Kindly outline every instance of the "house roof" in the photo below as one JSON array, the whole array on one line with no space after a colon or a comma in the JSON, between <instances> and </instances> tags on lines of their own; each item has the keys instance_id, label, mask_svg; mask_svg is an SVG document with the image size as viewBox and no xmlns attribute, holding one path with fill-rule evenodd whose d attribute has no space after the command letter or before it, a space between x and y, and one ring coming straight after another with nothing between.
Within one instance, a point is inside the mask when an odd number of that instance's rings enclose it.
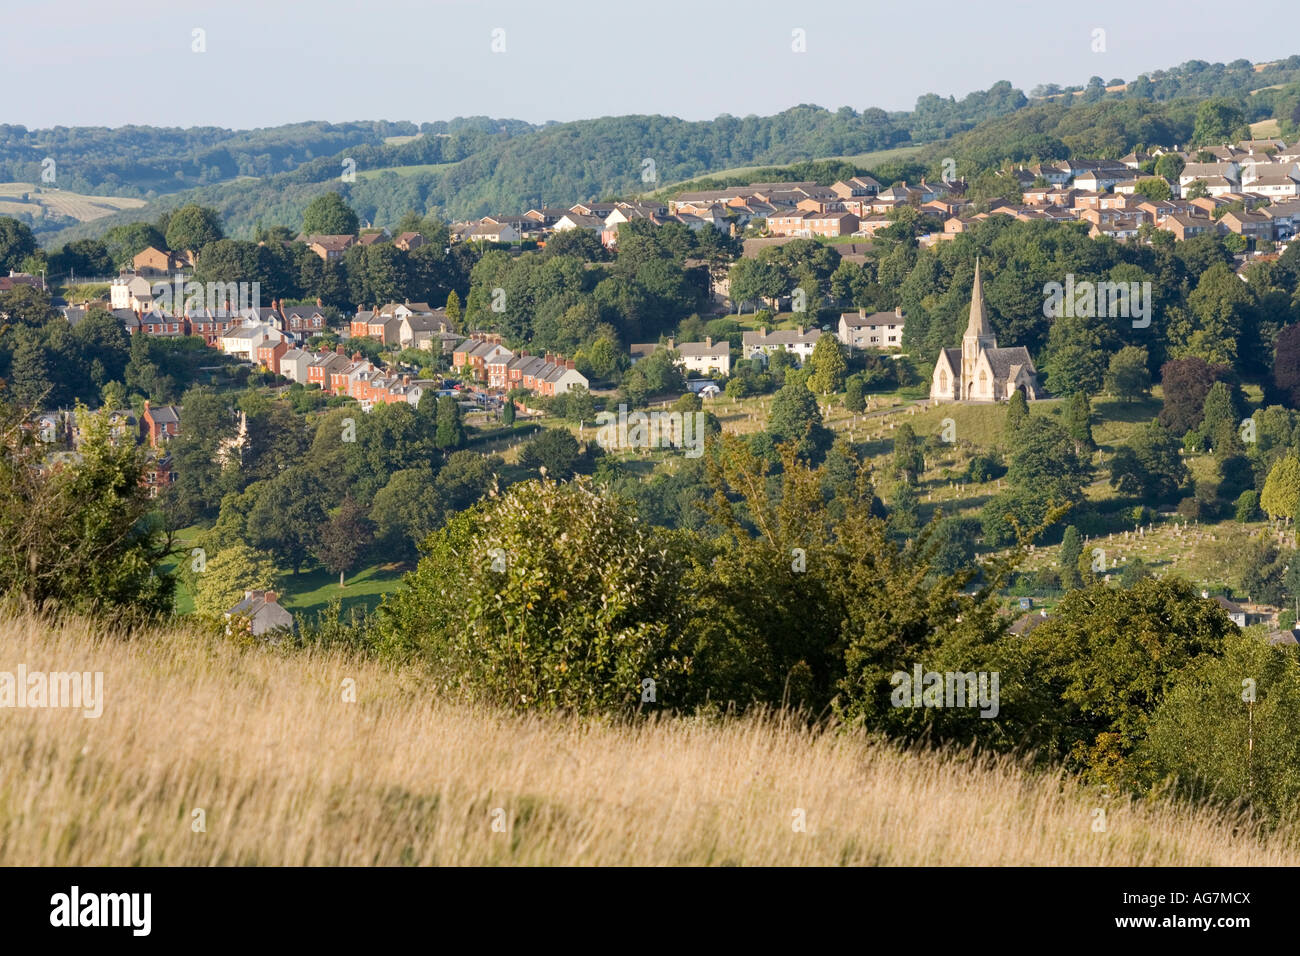
<instances>
[{"instance_id":1,"label":"house roof","mask_svg":"<svg viewBox=\"0 0 1300 956\"><path fill-rule=\"evenodd\" d=\"M244 616L251 620L253 635L260 635L277 629L294 630L294 616L277 602L273 593L253 590L244 592L246 597L226 612L228 616Z\"/></svg>"},{"instance_id":2,"label":"house roof","mask_svg":"<svg viewBox=\"0 0 1300 956\"><path fill-rule=\"evenodd\" d=\"M721 357L729 355L729 343L726 339L708 343L704 342L682 343L676 344L676 350L684 357Z\"/></svg>"},{"instance_id":3,"label":"house roof","mask_svg":"<svg viewBox=\"0 0 1300 956\"><path fill-rule=\"evenodd\" d=\"M1009 633L1018 636L1026 636L1049 619L1045 610L1026 612L1016 619L1009 627Z\"/></svg>"},{"instance_id":4,"label":"house roof","mask_svg":"<svg viewBox=\"0 0 1300 956\"><path fill-rule=\"evenodd\" d=\"M744 345L762 346L769 345L783 345L806 344L814 343L822 334L821 330L813 328L801 331L789 329L771 331L764 336L761 330L757 332L747 331L742 334L742 341Z\"/></svg>"},{"instance_id":5,"label":"house roof","mask_svg":"<svg viewBox=\"0 0 1300 956\"><path fill-rule=\"evenodd\" d=\"M306 238L306 244L311 245L318 245L329 251L343 251L356 241L354 236L348 235L311 235Z\"/></svg>"},{"instance_id":6,"label":"house roof","mask_svg":"<svg viewBox=\"0 0 1300 956\"><path fill-rule=\"evenodd\" d=\"M155 423L160 425L169 424L179 424L180 420L179 410L175 406L169 405L164 405L155 407L151 406L148 410L148 415Z\"/></svg>"},{"instance_id":7,"label":"house roof","mask_svg":"<svg viewBox=\"0 0 1300 956\"><path fill-rule=\"evenodd\" d=\"M1213 599L1223 610L1229 614L1244 614L1245 612L1242 607L1229 599L1217 594Z\"/></svg>"},{"instance_id":8,"label":"house roof","mask_svg":"<svg viewBox=\"0 0 1300 956\"><path fill-rule=\"evenodd\" d=\"M841 314L841 319L848 328L860 328L884 325L898 325L904 323L905 317L899 315L892 311L876 312L869 315L864 315L858 312Z\"/></svg>"}]
</instances>

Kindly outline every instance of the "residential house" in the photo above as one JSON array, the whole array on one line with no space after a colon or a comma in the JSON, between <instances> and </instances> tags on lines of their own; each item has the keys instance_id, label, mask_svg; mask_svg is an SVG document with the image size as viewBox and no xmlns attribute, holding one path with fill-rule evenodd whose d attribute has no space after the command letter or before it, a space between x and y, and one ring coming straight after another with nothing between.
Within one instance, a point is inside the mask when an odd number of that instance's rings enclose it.
<instances>
[{"instance_id":1,"label":"residential house","mask_svg":"<svg viewBox=\"0 0 1300 956\"><path fill-rule=\"evenodd\" d=\"M839 181L831 185L830 189L838 197L842 199L855 199L877 195L882 185L870 176L857 176L845 181Z\"/></svg>"},{"instance_id":2,"label":"residential house","mask_svg":"<svg viewBox=\"0 0 1300 956\"><path fill-rule=\"evenodd\" d=\"M576 229L584 229L598 233L602 232L604 225L604 218L593 215L586 215L578 212L566 211L552 226L552 230L557 233Z\"/></svg>"},{"instance_id":3,"label":"residential house","mask_svg":"<svg viewBox=\"0 0 1300 956\"><path fill-rule=\"evenodd\" d=\"M150 310L153 306L153 287L147 279L140 275L122 275L110 282L110 305L112 309L128 309L134 311Z\"/></svg>"},{"instance_id":4,"label":"residential house","mask_svg":"<svg viewBox=\"0 0 1300 956\"><path fill-rule=\"evenodd\" d=\"M256 347L256 361L259 366L268 370L277 375L281 374L280 358L289 351L289 345L284 339L274 341L264 341Z\"/></svg>"},{"instance_id":5,"label":"residential house","mask_svg":"<svg viewBox=\"0 0 1300 956\"><path fill-rule=\"evenodd\" d=\"M316 385L325 391L329 391L335 375L352 364L343 351L343 345L338 345L335 350L323 350L307 367L307 378L308 384Z\"/></svg>"},{"instance_id":6,"label":"residential house","mask_svg":"<svg viewBox=\"0 0 1300 956\"><path fill-rule=\"evenodd\" d=\"M279 374L292 381L304 385L308 383L308 368L313 358L312 353L300 348L287 348L279 357L278 361L279 369Z\"/></svg>"},{"instance_id":7,"label":"residential house","mask_svg":"<svg viewBox=\"0 0 1300 956\"><path fill-rule=\"evenodd\" d=\"M142 483L147 489L148 496L155 499L161 490L165 490L176 482L178 477L171 454L151 454L146 463L142 477Z\"/></svg>"},{"instance_id":8,"label":"residential house","mask_svg":"<svg viewBox=\"0 0 1300 956\"><path fill-rule=\"evenodd\" d=\"M1282 200L1300 197L1300 178L1291 170L1261 176L1248 183L1243 183L1242 188L1254 194L1264 196L1272 200Z\"/></svg>"},{"instance_id":9,"label":"residential house","mask_svg":"<svg viewBox=\"0 0 1300 956\"><path fill-rule=\"evenodd\" d=\"M474 333L453 348L453 367L475 377L481 381L486 381L487 377L486 363L488 359L496 356L502 352L510 352L501 343L500 336L487 333Z\"/></svg>"},{"instance_id":10,"label":"residential house","mask_svg":"<svg viewBox=\"0 0 1300 956\"><path fill-rule=\"evenodd\" d=\"M1167 216L1157 223L1157 228L1173 233L1177 240L1183 241L1194 236L1205 234L1216 234L1220 231L1217 223L1207 217L1182 214L1175 214Z\"/></svg>"},{"instance_id":11,"label":"residential house","mask_svg":"<svg viewBox=\"0 0 1300 956\"><path fill-rule=\"evenodd\" d=\"M1229 211L1219 218L1220 225L1229 231L1247 238L1270 240L1274 238L1274 222L1271 218L1255 212L1247 212Z\"/></svg>"},{"instance_id":12,"label":"residential house","mask_svg":"<svg viewBox=\"0 0 1300 956\"><path fill-rule=\"evenodd\" d=\"M219 339L219 346L222 352L250 362L256 362L258 346L269 340L279 341L284 338L283 334L269 325L253 325L232 328Z\"/></svg>"},{"instance_id":13,"label":"residential house","mask_svg":"<svg viewBox=\"0 0 1300 956\"><path fill-rule=\"evenodd\" d=\"M398 343L403 348L418 348L443 353L453 351L456 344L463 340L463 336L453 331L444 309L428 314L415 314L404 316L399 320Z\"/></svg>"},{"instance_id":14,"label":"residential house","mask_svg":"<svg viewBox=\"0 0 1300 956\"><path fill-rule=\"evenodd\" d=\"M776 330L769 333L765 327L756 332L748 330L742 334L742 351L744 359L758 359L765 363L769 355L775 350L782 349L792 354L800 365L810 357L817 340L822 334L819 329L806 329L801 325L797 330Z\"/></svg>"},{"instance_id":15,"label":"residential house","mask_svg":"<svg viewBox=\"0 0 1300 956\"><path fill-rule=\"evenodd\" d=\"M351 235L312 235L305 237L306 246L323 260L328 262L340 260L347 249L356 243L356 237Z\"/></svg>"},{"instance_id":16,"label":"residential house","mask_svg":"<svg viewBox=\"0 0 1300 956\"><path fill-rule=\"evenodd\" d=\"M282 317L281 330L300 334L308 337L321 334L329 325L319 303L315 306L295 306L283 307L276 301L272 307L277 309Z\"/></svg>"},{"instance_id":17,"label":"residential house","mask_svg":"<svg viewBox=\"0 0 1300 956\"><path fill-rule=\"evenodd\" d=\"M818 236L829 237L848 236L855 233L859 226L859 218L850 212L827 212L801 211L796 209L773 216L767 219L769 234L777 236L811 237Z\"/></svg>"},{"instance_id":18,"label":"residential house","mask_svg":"<svg viewBox=\"0 0 1300 956\"><path fill-rule=\"evenodd\" d=\"M245 590L243 599L225 613L227 635L237 629L244 630L256 637L264 637L273 643L278 643L280 635L294 632L296 626L292 614L279 604L276 591Z\"/></svg>"},{"instance_id":19,"label":"residential house","mask_svg":"<svg viewBox=\"0 0 1300 956\"><path fill-rule=\"evenodd\" d=\"M151 277L165 276L193 265L193 257L189 253L177 254L150 246L133 256L132 267L136 274Z\"/></svg>"},{"instance_id":20,"label":"residential house","mask_svg":"<svg viewBox=\"0 0 1300 956\"><path fill-rule=\"evenodd\" d=\"M519 241L521 234L516 228L508 223L495 223L488 220L475 225L465 233L463 238L468 241L477 242L483 241L497 243L511 243Z\"/></svg>"},{"instance_id":21,"label":"residential house","mask_svg":"<svg viewBox=\"0 0 1300 956\"><path fill-rule=\"evenodd\" d=\"M845 313L840 316L837 336L842 345L858 349L884 349L901 346L904 323L903 313L900 307L891 312L876 312L868 315L861 309L855 313Z\"/></svg>"},{"instance_id":22,"label":"residential house","mask_svg":"<svg viewBox=\"0 0 1300 956\"><path fill-rule=\"evenodd\" d=\"M142 437L148 440L151 447L157 447L161 443L179 435L180 409L173 405L152 406L147 398L144 403L140 425Z\"/></svg>"},{"instance_id":23,"label":"residential house","mask_svg":"<svg viewBox=\"0 0 1300 956\"><path fill-rule=\"evenodd\" d=\"M394 245L398 248L404 251L410 251L424 245L427 242L420 232L401 232L394 241Z\"/></svg>"},{"instance_id":24,"label":"residential house","mask_svg":"<svg viewBox=\"0 0 1300 956\"><path fill-rule=\"evenodd\" d=\"M667 348L677 350L679 358L677 364L683 366L687 371L702 375L729 375L731 368L731 357L729 341L724 340L714 341L711 336L706 336L705 341L681 343L674 346L673 340L669 338Z\"/></svg>"}]
</instances>

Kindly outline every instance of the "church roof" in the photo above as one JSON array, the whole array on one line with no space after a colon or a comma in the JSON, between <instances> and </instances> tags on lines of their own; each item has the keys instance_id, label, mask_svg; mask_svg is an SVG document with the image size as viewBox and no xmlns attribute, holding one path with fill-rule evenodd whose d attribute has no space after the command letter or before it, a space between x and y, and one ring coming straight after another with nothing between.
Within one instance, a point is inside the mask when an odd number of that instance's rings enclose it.
<instances>
[{"instance_id":1,"label":"church roof","mask_svg":"<svg viewBox=\"0 0 1300 956\"><path fill-rule=\"evenodd\" d=\"M976 267L968 323L965 336L973 336L990 337L994 334L989 323L983 295L979 260L977 259Z\"/></svg>"},{"instance_id":2,"label":"church roof","mask_svg":"<svg viewBox=\"0 0 1300 956\"><path fill-rule=\"evenodd\" d=\"M1034 374L1035 368L1027 348L1022 346L1001 348L987 348L983 350L996 377L999 381L1008 380L1014 373L1019 365L1027 368Z\"/></svg>"}]
</instances>

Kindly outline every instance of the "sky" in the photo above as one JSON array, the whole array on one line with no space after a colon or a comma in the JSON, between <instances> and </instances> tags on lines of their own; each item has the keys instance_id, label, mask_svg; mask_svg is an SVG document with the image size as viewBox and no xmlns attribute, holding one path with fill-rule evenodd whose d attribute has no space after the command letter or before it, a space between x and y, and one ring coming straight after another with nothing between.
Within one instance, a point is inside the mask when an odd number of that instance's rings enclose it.
<instances>
[{"instance_id":1,"label":"sky","mask_svg":"<svg viewBox=\"0 0 1300 956\"><path fill-rule=\"evenodd\" d=\"M1296 0L1255 0L1247 17L1209 0L1093 0L1085 4L1046 4L1024 0L932 0L916 5L862 0L755 0L727 4L708 0L210 0L4 0L0 5L0 74L5 86L0 122L28 126L215 126L245 129L305 121L407 120L419 123L477 114L539 122L656 112L691 120L773 113L803 103L835 107L909 109L924 92L961 96L1004 79L1027 92L1039 83L1084 84L1092 76L1127 79L1192 59L1265 61L1300 53L1300 32L1262 29L1272 19L1293 24Z\"/></svg>"}]
</instances>

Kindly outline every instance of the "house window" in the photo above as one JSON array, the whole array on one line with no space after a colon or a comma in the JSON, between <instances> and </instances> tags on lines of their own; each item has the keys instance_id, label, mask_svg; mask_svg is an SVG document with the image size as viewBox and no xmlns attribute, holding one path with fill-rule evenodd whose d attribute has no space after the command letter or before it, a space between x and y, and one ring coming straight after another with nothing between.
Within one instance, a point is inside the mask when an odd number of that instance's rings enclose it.
<instances>
[{"instance_id":1,"label":"house window","mask_svg":"<svg viewBox=\"0 0 1300 956\"><path fill-rule=\"evenodd\" d=\"M947 371L941 368L939 375L939 390L942 392L947 392L949 387Z\"/></svg>"}]
</instances>

